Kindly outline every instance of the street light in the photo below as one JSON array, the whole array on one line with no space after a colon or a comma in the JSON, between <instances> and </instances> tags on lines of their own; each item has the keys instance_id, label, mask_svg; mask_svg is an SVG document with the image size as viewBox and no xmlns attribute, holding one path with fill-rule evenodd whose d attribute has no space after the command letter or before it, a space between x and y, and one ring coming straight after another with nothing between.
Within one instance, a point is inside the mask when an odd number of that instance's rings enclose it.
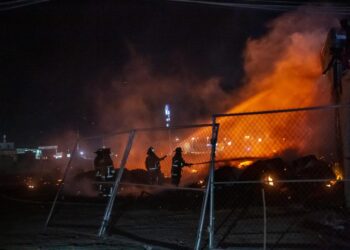
<instances>
[{"instance_id":1,"label":"street light","mask_svg":"<svg viewBox=\"0 0 350 250\"><path fill-rule=\"evenodd\" d=\"M166 104L164 108L165 119L166 127L170 129L168 131L169 147L169 154L171 154L172 150L171 133L170 128L171 114L170 109L170 105L168 104Z\"/></svg>"},{"instance_id":2,"label":"street light","mask_svg":"<svg viewBox=\"0 0 350 250\"><path fill-rule=\"evenodd\" d=\"M168 104L166 104L164 109L165 117L166 127L170 127L171 115L170 109L170 105Z\"/></svg>"}]
</instances>

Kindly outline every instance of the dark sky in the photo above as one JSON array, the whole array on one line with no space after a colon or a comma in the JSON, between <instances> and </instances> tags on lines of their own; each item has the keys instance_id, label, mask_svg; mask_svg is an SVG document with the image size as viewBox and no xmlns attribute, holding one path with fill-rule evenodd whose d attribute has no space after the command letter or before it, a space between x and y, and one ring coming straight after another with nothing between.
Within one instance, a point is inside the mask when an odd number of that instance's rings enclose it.
<instances>
[{"instance_id":1,"label":"dark sky","mask_svg":"<svg viewBox=\"0 0 350 250\"><path fill-rule=\"evenodd\" d=\"M0 12L0 72L1 94L0 134L6 133L9 141L14 141L19 146L28 145L45 144L45 139L59 134L67 130L79 130L84 134L99 134L96 110L93 106L94 90L108 91L112 79L123 78L122 68L130 59L130 48L146 58L152 63L152 70L161 75L170 75L174 73L174 56L181 56L186 68L198 77L207 78L211 76L221 76L221 88L227 91L232 91L240 85L243 74L242 65L242 55L246 40L250 37L259 37L266 31L265 23L280 13L255 10L204 6L162 1L90 1L52 1L31 6Z\"/></svg>"}]
</instances>

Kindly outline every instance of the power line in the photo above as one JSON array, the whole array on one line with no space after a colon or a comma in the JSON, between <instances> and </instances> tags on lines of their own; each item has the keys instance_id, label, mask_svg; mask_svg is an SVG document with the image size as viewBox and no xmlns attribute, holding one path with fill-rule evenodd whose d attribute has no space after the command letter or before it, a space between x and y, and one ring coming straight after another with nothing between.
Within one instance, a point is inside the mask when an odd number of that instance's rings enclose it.
<instances>
[{"instance_id":1,"label":"power line","mask_svg":"<svg viewBox=\"0 0 350 250\"><path fill-rule=\"evenodd\" d=\"M16 1L9 1L0 3L0 11L4 11L11 10L28 6L32 5L47 2L51 0L33 0L35 1L29 0L18 0Z\"/></svg>"},{"instance_id":2,"label":"power line","mask_svg":"<svg viewBox=\"0 0 350 250\"><path fill-rule=\"evenodd\" d=\"M349 4L336 5L332 4L334 6L328 6L324 3L320 2L316 2L308 3L288 1L289 2L275 1L261 1L258 3L249 1L243 2L222 2L206 1L184 0L168 0L174 2L194 4L214 6L224 7L239 8L253 9L260 10L282 12L292 10L297 8L303 5L306 6L318 6L314 10L315 12L328 13L341 14L343 15L350 14L350 8Z\"/></svg>"},{"instance_id":3,"label":"power line","mask_svg":"<svg viewBox=\"0 0 350 250\"><path fill-rule=\"evenodd\" d=\"M0 2L0 6L4 5L8 5L19 4L24 2L28 2L28 0L16 0L12 1L8 1Z\"/></svg>"}]
</instances>

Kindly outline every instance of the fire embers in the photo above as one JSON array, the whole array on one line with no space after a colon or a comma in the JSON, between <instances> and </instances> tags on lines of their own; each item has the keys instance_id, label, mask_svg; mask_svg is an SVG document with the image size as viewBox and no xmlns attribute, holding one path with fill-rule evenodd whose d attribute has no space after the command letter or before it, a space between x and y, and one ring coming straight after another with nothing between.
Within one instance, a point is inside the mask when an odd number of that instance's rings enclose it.
<instances>
[{"instance_id":1,"label":"fire embers","mask_svg":"<svg viewBox=\"0 0 350 250\"><path fill-rule=\"evenodd\" d=\"M34 190L37 186L36 181L31 177L26 177L24 180L26 186L28 190Z\"/></svg>"},{"instance_id":2,"label":"fire embers","mask_svg":"<svg viewBox=\"0 0 350 250\"><path fill-rule=\"evenodd\" d=\"M335 194L340 193L343 185L341 181L343 177L339 167L339 163L328 163L325 161L318 159L314 155L310 155L298 159L294 161L292 166L293 174L294 178L303 182L297 183L291 183L290 185L293 189L295 196L298 198L306 200L311 200L320 198L320 200L325 198L327 194ZM332 197L336 199L336 196Z\"/></svg>"},{"instance_id":3,"label":"fire embers","mask_svg":"<svg viewBox=\"0 0 350 250\"><path fill-rule=\"evenodd\" d=\"M280 158L260 160L243 169L236 167L225 166L215 171L215 182L229 182L233 183L229 189L233 192L242 192L260 195L260 189L263 188L269 193L270 197L277 197L289 200L296 200L305 202L321 200L320 197L325 201L328 193L332 195L327 196L332 199L337 197L333 195L341 192L342 184L342 175L338 164L332 164L317 158L313 155L302 157L288 163ZM220 188L227 192L228 185ZM218 192L221 192L218 187Z\"/></svg>"}]
</instances>

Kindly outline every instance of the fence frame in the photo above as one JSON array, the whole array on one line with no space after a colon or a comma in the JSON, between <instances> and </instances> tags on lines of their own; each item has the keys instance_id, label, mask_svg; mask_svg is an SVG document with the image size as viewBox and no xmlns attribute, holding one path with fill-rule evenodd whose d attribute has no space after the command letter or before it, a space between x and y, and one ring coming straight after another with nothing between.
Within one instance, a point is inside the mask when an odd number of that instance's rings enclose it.
<instances>
[{"instance_id":1,"label":"fence frame","mask_svg":"<svg viewBox=\"0 0 350 250\"><path fill-rule=\"evenodd\" d=\"M60 195L63 190L66 178L67 178L69 171L71 168L71 163L73 159L76 154L80 138L78 137L77 136L72 152L72 158L71 156L65 168L64 173L62 179L62 181L60 182L58 190L52 204L50 211L46 220L44 228L44 232L46 232L47 229L52 218L57 202L58 199Z\"/></svg>"},{"instance_id":2,"label":"fence frame","mask_svg":"<svg viewBox=\"0 0 350 250\"><path fill-rule=\"evenodd\" d=\"M195 245L195 250L199 250L201 242L205 216L208 202L208 197L210 197L210 224L208 229L209 237L209 247L211 248L213 244L213 218L212 220L213 212L213 207L214 197L213 199L214 191L213 193L214 185L214 177L215 159L216 145L219 126L220 125L215 122L215 118L213 118L212 129L211 147L210 164L208 180L206 188L204 192L204 196L203 197L201 213L198 227L196 240Z\"/></svg>"},{"instance_id":3,"label":"fence frame","mask_svg":"<svg viewBox=\"0 0 350 250\"><path fill-rule=\"evenodd\" d=\"M215 196L214 198L215 185L231 185L237 182L215 182L215 170L217 143L219 132L220 123L216 122L218 118L225 117L271 114L278 113L283 113L333 109L350 108L350 105L330 105L326 106L319 106L289 109L271 110L267 110L252 112L231 113L223 114L216 114L212 115L212 123L206 124L182 125L183 126L160 127L140 128L116 132L101 135L86 137L77 137L72 153L72 156L69 160L65 168L62 180L60 184L49 213L45 223L44 232L50 224L59 196L64 188L65 181L71 168L71 163L76 154L80 139L90 139L129 133L128 141L125 147L122 160L119 167L120 170L114 184L112 193L105 210L104 216L97 235L99 237L105 236L106 230L108 228L112 211L117 199L117 190L126 164L128 159L129 154L132 149L133 141L136 134L140 132L179 129L193 128L212 127L210 161L210 165L206 187L203 191L203 197L200 218L198 222L197 232L196 236L194 249L199 250L201 243L205 218L209 201L209 218L208 235L209 241L208 248L212 249L216 248L214 227L215 223ZM322 182L329 180L327 179L318 180L276 180L276 182L298 182L302 183L311 181ZM242 184L250 182L251 183L264 183L261 181L243 181ZM343 182L349 182L350 180L344 179ZM264 242L264 247L266 247L266 242Z\"/></svg>"},{"instance_id":4,"label":"fence frame","mask_svg":"<svg viewBox=\"0 0 350 250\"><path fill-rule=\"evenodd\" d=\"M83 139L88 140L92 139L101 138L102 138L103 141L105 136L122 135L120 134L132 133L132 129L130 132L130 130L128 131L115 132L110 134L105 135L101 135L86 137L82 137L79 135L77 136L72 152L71 156L65 168L63 175L62 180L59 185L58 190L53 201L47 218L44 227L44 232L46 232L52 219L57 203L59 197L64 188L66 178L67 178L68 174L72 168L71 165L72 161L77 157L77 154L79 146L79 142L83 140ZM104 225L104 219L101 223L101 225ZM127 156L126 156L125 160L125 164L126 164ZM125 149L127 149L128 144L127 144ZM129 142L130 140L130 135L129 137ZM124 161L124 156L123 159ZM108 204L109 206L109 201ZM106 211L107 213L107 208Z\"/></svg>"},{"instance_id":5,"label":"fence frame","mask_svg":"<svg viewBox=\"0 0 350 250\"><path fill-rule=\"evenodd\" d=\"M215 119L213 117L213 122L209 123L163 127L158 127L138 128L130 130L127 130L92 136L82 137L81 136L77 138L72 151L72 156L69 160L65 168L63 176L49 213L45 223L44 232L46 231L53 217L54 211L55 211L58 199L64 188L64 185L70 171L72 169L71 164L73 160L77 157L77 153L80 141L101 138L118 135L125 134L129 134L126 146L125 145L123 156L119 166L118 174L113 186L112 194L108 201L99 229L96 235L98 238L106 237L107 230L110 225L111 216L114 206L117 202L118 198L118 187L123 184L121 180L124 170L128 160L129 154L132 148L136 134L141 132L156 131L169 131L173 129L201 128L206 127L212 127L211 138L210 160L207 162L210 164L207 183L205 189L164 187L160 186L159 188L172 189L182 189L203 192L203 196L200 217L198 223L194 249L200 249L200 245L202 237L205 217L208 205L208 201L210 202L209 207L210 211L209 212L212 217L213 213L213 204L214 200L213 195L215 162L215 151L219 126L220 125L215 123ZM213 222L209 222L211 223L208 228L210 243L209 242L211 248L213 245Z\"/></svg>"},{"instance_id":6,"label":"fence frame","mask_svg":"<svg viewBox=\"0 0 350 250\"><path fill-rule=\"evenodd\" d=\"M119 166L118 176L117 177L114 183L112 192L111 196L108 201L108 205L106 207L103 219L100 228L98 232L98 237L103 237L105 234L106 230L110 223L111 215L113 208L116 202L115 201L120 181L124 171L127 161L133 142L133 140L135 136L135 130L132 130L129 134L129 136L127 144L124 150L123 157Z\"/></svg>"},{"instance_id":7,"label":"fence frame","mask_svg":"<svg viewBox=\"0 0 350 250\"><path fill-rule=\"evenodd\" d=\"M298 108L286 109L268 110L248 112L230 113L223 113L213 114L212 119L213 127L215 123L216 124L221 125L217 121L218 118L227 117L258 115L270 114L281 113L300 112L304 111L325 110L330 109L336 112L341 110L340 109L350 108L350 104L344 105L337 105L333 105L319 106ZM209 219L210 223L209 230L209 250L214 249L217 247L215 243L214 225L215 219L215 199L214 195L215 185L230 185L238 183L246 184L249 183L265 183L262 181L251 181L215 182L215 159L212 162L210 177L210 191L211 195L210 196L211 200L210 205L210 212ZM303 183L312 181L315 182L320 182L329 181L329 179L317 179L312 180L276 180L276 182L281 183ZM262 249L266 249L266 220L263 226L264 238ZM263 210L264 216L266 212L265 201L265 194L262 188ZM345 168L343 156L339 155L341 165ZM350 180L345 179L341 180L346 183L350 182ZM216 141L214 145L211 146L216 150ZM340 146L342 151L343 142L340 142L341 144ZM219 134L219 132L216 136L216 140ZM213 152L214 158L216 152ZM262 218L265 220L267 218ZM346 171L346 169L343 170Z\"/></svg>"}]
</instances>

